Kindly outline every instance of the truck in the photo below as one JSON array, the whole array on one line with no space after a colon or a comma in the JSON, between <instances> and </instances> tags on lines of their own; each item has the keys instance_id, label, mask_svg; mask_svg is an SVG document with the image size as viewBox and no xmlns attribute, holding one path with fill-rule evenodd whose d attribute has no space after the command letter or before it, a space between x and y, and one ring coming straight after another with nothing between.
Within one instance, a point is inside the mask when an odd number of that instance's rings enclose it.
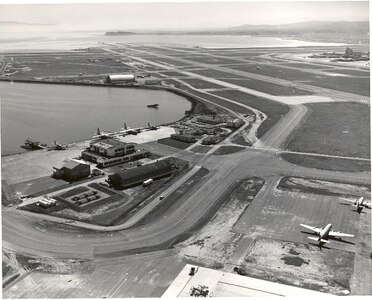
<instances>
[{"instance_id":1,"label":"truck","mask_svg":"<svg viewBox=\"0 0 372 300\"><path fill-rule=\"evenodd\" d=\"M144 187L149 185L153 183L153 179L148 179L144 181L143 184Z\"/></svg>"}]
</instances>

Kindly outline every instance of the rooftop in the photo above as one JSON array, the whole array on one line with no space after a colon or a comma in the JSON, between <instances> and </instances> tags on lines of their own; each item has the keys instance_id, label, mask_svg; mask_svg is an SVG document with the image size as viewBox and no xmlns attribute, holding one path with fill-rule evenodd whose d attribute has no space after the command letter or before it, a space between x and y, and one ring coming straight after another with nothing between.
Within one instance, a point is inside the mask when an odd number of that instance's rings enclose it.
<instances>
[{"instance_id":1,"label":"rooftop","mask_svg":"<svg viewBox=\"0 0 372 300\"><path fill-rule=\"evenodd\" d=\"M127 145L128 143L123 142L118 140L112 139L106 139L104 140L100 140L91 142L90 146L91 145L98 146L102 148L108 149L112 147L119 147Z\"/></svg>"},{"instance_id":2,"label":"rooftop","mask_svg":"<svg viewBox=\"0 0 372 300\"><path fill-rule=\"evenodd\" d=\"M305 297L331 297L331 295L315 291L258 279L246 276L242 276L237 274L225 272L187 264L170 286L168 288L162 296L162 298L190 297L191 290L195 288L199 288L204 286L204 290L208 290L208 297L257 297L262 296L266 297L283 296L289 296L298 298ZM192 266L196 269L195 274L192 276L188 275Z\"/></svg>"}]
</instances>

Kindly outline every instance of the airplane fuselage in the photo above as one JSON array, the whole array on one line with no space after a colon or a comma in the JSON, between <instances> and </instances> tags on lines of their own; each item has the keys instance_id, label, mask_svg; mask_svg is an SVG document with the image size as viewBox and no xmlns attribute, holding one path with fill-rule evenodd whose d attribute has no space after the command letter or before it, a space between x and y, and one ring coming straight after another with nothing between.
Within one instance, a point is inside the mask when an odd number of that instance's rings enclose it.
<instances>
[{"instance_id":1,"label":"airplane fuselage","mask_svg":"<svg viewBox=\"0 0 372 300\"><path fill-rule=\"evenodd\" d=\"M328 237L331 230L332 226L333 225L329 224L321 230L319 234L319 240L324 239L326 239Z\"/></svg>"}]
</instances>

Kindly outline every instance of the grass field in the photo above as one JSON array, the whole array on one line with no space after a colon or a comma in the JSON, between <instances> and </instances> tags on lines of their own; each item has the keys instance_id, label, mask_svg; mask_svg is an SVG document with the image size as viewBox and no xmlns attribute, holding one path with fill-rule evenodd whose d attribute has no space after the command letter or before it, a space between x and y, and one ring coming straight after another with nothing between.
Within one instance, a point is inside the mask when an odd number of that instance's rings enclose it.
<instances>
[{"instance_id":1,"label":"grass field","mask_svg":"<svg viewBox=\"0 0 372 300\"><path fill-rule=\"evenodd\" d=\"M255 90L266 93L271 95L284 96L312 95L313 93L309 91L301 90L296 88L290 83L287 85L281 85L267 82L259 80L244 78L223 78L225 79L217 78L229 83Z\"/></svg>"},{"instance_id":2,"label":"grass field","mask_svg":"<svg viewBox=\"0 0 372 300\"><path fill-rule=\"evenodd\" d=\"M239 91L231 90L227 90L223 91L217 91L212 93L247 105L259 110L266 114L268 117L259 128L257 132L257 137L259 138L263 136L268 130L278 122L280 118L286 114L289 110L288 106L281 103L272 101L247 94L243 93Z\"/></svg>"},{"instance_id":3,"label":"grass field","mask_svg":"<svg viewBox=\"0 0 372 300\"><path fill-rule=\"evenodd\" d=\"M314 78L315 74L307 72L305 68L303 69L291 69L280 67L279 65L250 64L241 64L236 66L230 66L230 68L243 71L260 75L283 79L288 80L309 80ZM258 65L260 66L260 69L256 69Z\"/></svg>"},{"instance_id":4,"label":"grass field","mask_svg":"<svg viewBox=\"0 0 372 300\"><path fill-rule=\"evenodd\" d=\"M301 63L280 63L279 65L295 67L306 69L323 69L329 67L325 65L325 66L311 64Z\"/></svg>"},{"instance_id":5,"label":"grass field","mask_svg":"<svg viewBox=\"0 0 372 300\"><path fill-rule=\"evenodd\" d=\"M305 167L328 170L336 171L349 172L370 172L371 168L371 164L365 161L344 159L328 157L311 156L307 155L302 155L291 153L282 153L281 157L291 163L299 165Z\"/></svg>"},{"instance_id":6,"label":"grass field","mask_svg":"<svg viewBox=\"0 0 372 300\"><path fill-rule=\"evenodd\" d=\"M210 64L218 65L223 64L230 64L239 63L239 61L233 59L225 58L214 57L206 56L194 56L190 57L185 57L186 59L191 60L197 62L205 63Z\"/></svg>"},{"instance_id":7,"label":"grass field","mask_svg":"<svg viewBox=\"0 0 372 300\"><path fill-rule=\"evenodd\" d=\"M297 128L293 133L293 137L288 144L287 149L299 152L305 152L354 157L370 158L370 120L369 107L365 104L340 102L338 103L332 103L310 104L306 105L310 108L311 113L304 123Z\"/></svg>"},{"instance_id":8,"label":"grass field","mask_svg":"<svg viewBox=\"0 0 372 300\"><path fill-rule=\"evenodd\" d=\"M363 71L348 69L324 69L323 71L327 72L331 72L345 74L353 76L368 76L369 78L370 74L369 71Z\"/></svg>"},{"instance_id":9,"label":"grass field","mask_svg":"<svg viewBox=\"0 0 372 300\"><path fill-rule=\"evenodd\" d=\"M194 143L188 143L181 141L176 140L171 138L165 138L163 139L159 139L158 142L159 143L176 148L181 149L185 149L192 145Z\"/></svg>"},{"instance_id":10,"label":"grass field","mask_svg":"<svg viewBox=\"0 0 372 300\"><path fill-rule=\"evenodd\" d=\"M207 100L217 104L221 105L238 113L247 114L251 115L254 113L252 111L246 108L230 102L228 102L215 96L211 94L207 94L193 90L185 86L183 86L179 88L190 93L196 96ZM225 97L227 98L232 100L236 100L229 97ZM216 94L218 93L212 92ZM224 97L225 96L221 95L222 96ZM237 102L241 102L239 101L237 101Z\"/></svg>"},{"instance_id":11,"label":"grass field","mask_svg":"<svg viewBox=\"0 0 372 300\"><path fill-rule=\"evenodd\" d=\"M122 59L118 60L95 54L87 53L84 55L67 52L59 56L57 53L55 57L39 55L28 55L14 57L14 61L11 61L11 72L18 71L14 75L10 75L11 78L24 79L30 79L34 77L56 76L86 74L116 73L129 72L131 68L128 66L122 63Z\"/></svg>"},{"instance_id":12,"label":"grass field","mask_svg":"<svg viewBox=\"0 0 372 300\"><path fill-rule=\"evenodd\" d=\"M188 78L186 79L181 79L184 81L188 83L194 87L200 89L221 88L223 88L224 87L213 83L198 79L194 78Z\"/></svg>"},{"instance_id":13,"label":"grass field","mask_svg":"<svg viewBox=\"0 0 372 300\"><path fill-rule=\"evenodd\" d=\"M215 155L223 155L232 154L240 151L244 149L243 147L235 146L223 146L219 148L212 154Z\"/></svg>"}]
</instances>

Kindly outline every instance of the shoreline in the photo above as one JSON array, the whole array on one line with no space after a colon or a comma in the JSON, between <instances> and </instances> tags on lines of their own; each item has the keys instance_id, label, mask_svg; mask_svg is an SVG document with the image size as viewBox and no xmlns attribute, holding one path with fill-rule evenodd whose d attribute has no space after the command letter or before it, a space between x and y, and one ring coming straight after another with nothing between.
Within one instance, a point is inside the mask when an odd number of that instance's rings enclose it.
<instances>
[{"instance_id":1,"label":"shoreline","mask_svg":"<svg viewBox=\"0 0 372 300\"><path fill-rule=\"evenodd\" d=\"M182 121L194 114L195 109L199 105L205 105L203 102L203 104L195 98L194 98L180 90L175 88L163 86L156 85L152 86L136 85L117 85L101 83L72 82L50 81L46 81L34 79L18 79L4 78L0 78L0 82L7 82L37 84L54 84L65 85L92 86L103 87L126 88L132 88L152 90L162 90L173 93L184 98L192 104L190 110L186 111L184 115L181 119L177 120L167 123L159 124L159 126L163 126L170 125L174 123ZM21 155L32 152L43 150L46 149L38 149L40 150L35 150L23 152L18 152L6 154L1 154L1 158L16 155ZM92 139L83 139L81 140L68 142L67 145L69 146L78 143L83 143Z\"/></svg>"}]
</instances>

